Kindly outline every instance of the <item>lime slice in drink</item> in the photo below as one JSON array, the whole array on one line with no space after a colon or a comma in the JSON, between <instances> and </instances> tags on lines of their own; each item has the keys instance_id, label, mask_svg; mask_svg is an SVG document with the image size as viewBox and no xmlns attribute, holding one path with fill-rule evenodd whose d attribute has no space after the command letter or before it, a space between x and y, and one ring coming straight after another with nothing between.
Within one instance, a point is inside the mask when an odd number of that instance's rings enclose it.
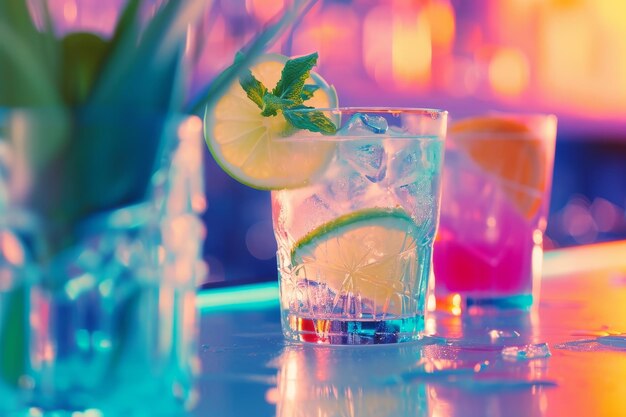
<instances>
[{"instance_id":1,"label":"lime slice in drink","mask_svg":"<svg viewBox=\"0 0 626 417\"><path fill-rule=\"evenodd\" d=\"M417 241L419 237L418 227L405 211L399 209L367 209L342 216L315 229L294 245L291 256L297 278L310 280L327 286L337 294L336 301L343 295L350 295L375 303L375 309L384 313L400 314L402 310L402 300L414 283L414 277L418 274Z\"/></svg>"},{"instance_id":2,"label":"lime slice in drink","mask_svg":"<svg viewBox=\"0 0 626 417\"><path fill-rule=\"evenodd\" d=\"M284 135L290 129L282 114L266 117L261 115L261 109L249 98L237 80L227 91L214 107L207 110L205 118L205 134L209 149L217 163L233 178L246 185L260 189L270 189L291 188L306 184L313 177L322 170L333 155L335 146L332 141L317 140L305 141L293 141L285 140ZM288 58L278 54L269 54L262 57L251 68L252 75L271 90L277 83L281 76L281 72ZM313 84L321 87L303 104L318 108L337 107L337 97L334 87L330 86L316 73L312 72L305 84Z\"/></svg>"}]
</instances>

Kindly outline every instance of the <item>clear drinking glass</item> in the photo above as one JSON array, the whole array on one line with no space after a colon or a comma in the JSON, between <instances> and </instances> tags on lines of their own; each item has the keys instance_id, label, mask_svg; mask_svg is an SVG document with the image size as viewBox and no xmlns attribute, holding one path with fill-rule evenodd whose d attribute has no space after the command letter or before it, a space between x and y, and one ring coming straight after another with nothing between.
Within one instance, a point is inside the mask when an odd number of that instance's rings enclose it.
<instances>
[{"instance_id":1,"label":"clear drinking glass","mask_svg":"<svg viewBox=\"0 0 626 417\"><path fill-rule=\"evenodd\" d=\"M322 110L338 127L338 133L328 136L304 131L279 139L287 142L302 155L325 155L326 161L315 175L296 187L272 191L273 224L278 247L277 253L283 332L288 339L315 343L350 344L396 343L419 338L424 326L425 299L431 268L431 251L439 215L440 183L447 119L446 111L420 109L340 108ZM301 164L295 159L284 163Z\"/></svg>"},{"instance_id":2,"label":"clear drinking glass","mask_svg":"<svg viewBox=\"0 0 626 417\"><path fill-rule=\"evenodd\" d=\"M199 214L204 209L201 119L182 115L121 111L68 113L63 109L0 109L0 341L0 415L75 416L172 416L192 407L196 396L195 381L199 371L195 298L197 285L206 270L200 255L205 232Z\"/></svg>"},{"instance_id":3,"label":"clear drinking glass","mask_svg":"<svg viewBox=\"0 0 626 417\"><path fill-rule=\"evenodd\" d=\"M463 310L479 312L489 308L529 309L538 294L543 251L542 244L548 210L554 155L557 120L553 115L522 115L498 113L451 123L446 148L440 228L434 250L435 291L438 309L459 313Z\"/></svg>"}]
</instances>

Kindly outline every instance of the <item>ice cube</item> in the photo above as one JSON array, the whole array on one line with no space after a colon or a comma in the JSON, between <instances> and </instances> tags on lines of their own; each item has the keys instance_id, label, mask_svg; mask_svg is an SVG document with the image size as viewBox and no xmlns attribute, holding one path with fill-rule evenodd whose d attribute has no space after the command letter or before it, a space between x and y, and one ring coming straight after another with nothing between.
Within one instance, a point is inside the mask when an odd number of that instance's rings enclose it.
<instances>
[{"instance_id":1,"label":"ice cube","mask_svg":"<svg viewBox=\"0 0 626 417\"><path fill-rule=\"evenodd\" d=\"M422 156L421 155L421 149L418 142L414 141L410 142L398 139L389 141L395 146L389 148L394 149L389 156L389 171L387 174L387 180L393 185L397 187L416 182L420 175L424 175L424 171L420 169Z\"/></svg>"},{"instance_id":2,"label":"ice cube","mask_svg":"<svg viewBox=\"0 0 626 417\"><path fill-rule=\"evenodd\" d=\"M373 133L378 134L383 134L387 132L388 126L387 121L383 116L375 115L370 115L359 113L355 113L350 119L338 132L339 135L350 136L368 136Z\"/></svg>"},{"instance_id":3,"label":"ice cube","mask_svg":"<svg viewBox=\"0 0 626 417\"><path fill-rule=\"evenodd\" d=\"M430 179L424 178L419 181L398 187L393 189L394 196L398 202L411 216L417 224L426 224L428 220L434 217L433 212L435 205L435 201L431 190L432 186Z\"/></svg>"},{"instance_id":4,"label":"ice cube","mask_svg":"<svg viewBox=\"0 0 626 417\"><path fill-rule=\"evenodd\" d=\"M387 147L389 157L387 177L389 183L397 187L415 182L421 177L432 177L438 175L442 159L442 149L439 143L427 140L421 140L397 138L391 138Z\"/></svg>"},{"instance_id":5,"label":"ice cube","mask_svg":"<svg viewBox=\"0 0 626 417\"><path fill-rule=\"evenodd\" d=\"M328 184L328 195L336 201L342 201L356 200L364 194L367 188L368 180L361 175L349 169L343 172Z\"/></svg>"},{"instance_id":6,"label":"ice cube","mask_svg":"<svg viewBox=\"0 0 626 417\"><path fill-rule=\"evenodd\" d=\"M373 132L379 134L386 133L388 128L388 124L386 119L383 116L362 114L360 118L365 126L369 127Z\"/></svg>"},{"instance_id":7,"label":"ice cube","mask_svg":"<svg viewBox=\"0 0 626 417\"><path fill-rule=\"evenodd\" d=\"M384 180L386 173L386 156L383 144L378 141L353 140L341 143L341 157L350 164L351 167L361 175L370 181L375 183Z\"/></svg>"},{"instance_id":8,"label":"ice cube","mask_svg":"<svg viewBox=\"0 0 626 417\"><path fill-rule=\"evenodd\" d=\"M351 207L356 210L360 207L395 208L398 208L400 204L391 189L384 184L380 183L370 183L368 180L368 184L362 196L357 199L351 200Z\"/></svg>"},{"instance_id":9,"label":"ice cube","mask_svg":"<svg viewBox=\"0 0 626 417\"><path fill-rule=\"evenodd\" d=\"M333 201L331 197L320 193L316 193L304 199L294 206L293 217L291 220L291 231L293 238L298 239L319 225L330 221L339 215L333 208Z\"/></svg>"},{"instance_id":10,"label":"ice cube","mask_svg":"<svg viewBox=\"0 0 626 417\"><path fill-rule=\"evenodd\" d=\"M375 183L382 181L385 178L387 166L387 158L384 145L387 137L374 138L375 135L381 134L387 132L387 121L381 116L371 116L364 114L356 113L343 128L338 131L338 136L350 137L350 140L340 141L339 152L340 158L345 161L360 175Z\"/></svg>"},{"instance_id":11,"label":"ice cube","mask_svg":"<svg viewBox=\"0 0 626 417\"><path fill-rule=\"evenodd\" d=\"M540 343L538 344L531 344L520 346L509 346L502 349L502 355L504 359L509 360L524 360L546 358L550 357L551 353L547 343Z\"/></svg>"}]
</instances>

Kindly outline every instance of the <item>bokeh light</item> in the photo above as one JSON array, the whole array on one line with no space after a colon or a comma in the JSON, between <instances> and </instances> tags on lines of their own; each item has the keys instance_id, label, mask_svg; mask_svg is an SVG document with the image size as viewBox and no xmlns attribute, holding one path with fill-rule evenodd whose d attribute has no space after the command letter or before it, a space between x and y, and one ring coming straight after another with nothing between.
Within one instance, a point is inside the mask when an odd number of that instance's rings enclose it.
<instances>
[{"instance_id":1,"label":"bokeh light","mask_svg":"<svg viewBox=\"0 0 626 417\"><path fill-rule=\"evenodd\" d=\"M276 16L285 6L285 0L246 0L246 6L247 10L251 12L257 19L263 22L267 22Z\"/></svg>"},{"instance_id":2,"label":"bokeh light","mask_svg":"<svg viewBox=\"0 0 626 417\"><path fill-rule=\"evenodd\" d=\"M526 89L529 83L529 64L524 54L519 50L512 48L502 48L495 53L489 64L489 79L492 89L498 94L505 97L513 97L521 95Z\"/></svg>"}]
</instances>

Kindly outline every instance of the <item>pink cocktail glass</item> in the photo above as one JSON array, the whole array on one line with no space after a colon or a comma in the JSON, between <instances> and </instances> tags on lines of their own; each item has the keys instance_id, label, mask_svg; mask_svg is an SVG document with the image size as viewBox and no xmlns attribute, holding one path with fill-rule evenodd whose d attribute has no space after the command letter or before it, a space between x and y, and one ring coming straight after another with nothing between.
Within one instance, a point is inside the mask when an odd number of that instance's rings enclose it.
<instances>
[{"instance_id":1,"label":"pink cocktail glass","mask_svg":"<svg viewBox=\"0 0 626 417\"><path fill-rule=\"evenodd\" d=\"M556 133L556 117L549 115L525 115L495 114L460 121L451 125L446 151L440 225L433 256L435 279L435 292L438 308L458 313L463 310L482 311L486 308L529 308L538 294L543 249L542 242L547 220Z\"/></svg>"}]
</instances>

